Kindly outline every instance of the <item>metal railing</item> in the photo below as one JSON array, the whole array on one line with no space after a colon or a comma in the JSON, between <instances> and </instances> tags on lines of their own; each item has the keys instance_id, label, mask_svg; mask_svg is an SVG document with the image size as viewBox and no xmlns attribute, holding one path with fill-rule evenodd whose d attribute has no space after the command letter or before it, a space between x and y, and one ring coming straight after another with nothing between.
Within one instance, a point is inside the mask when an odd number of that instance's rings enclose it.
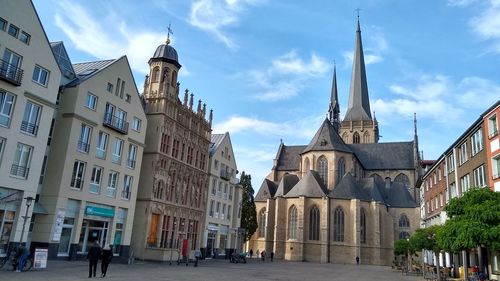
<instances>
[{"instance_id":1,"label":"metal railing","mask_svg":"<svg viewBox=\"0 0 500 281\"><path fill-rule=\"evenodd\" d=\"M11 64L6 61L2 60L0 60L0 78L16 86L20 86L22 81L24 71L20 68L15 65Z\"/></svg>"},{"instance_id":2,"label":"metal railing","mask_svg":"<svg viewBox=\"0 0 500 281\"><path fill-rule=\"evenodd\" d=\"M79 140L77 144L77 149L84 152L88 152L89 150L90 144L86 142L84 142L80 140Z\"/></svg>"},{"instance_id":3,"label":"metal railing","mask_svg":"<svg viewBox=\"0 0 500 281\"><path fill-rule=\"evenodd\" d=\"M83 183L84 183L83 179L75 178L74 177L71 181L70 186L75 188L80 189L83 187Z\"/></svg>"},{"instance_id":4,"label":"metal railing","mask_svg":"<svg viewBox=\"0 0 500 281\"><path fill-rule=\"evenodd\" d=\"M11 167L11 169L10 174L15 176L24 177L22 178L27 178L29 173L29 168L25 166L21 166L16 164L13 164Z\"/></svg>"},{"instance_id":5,"label":"metal railing","mask_svg":"<svg viewBox=\"0 0 500 281\"><path fill-rule=\"evenodd\" d=\"M21 126L21 131L34 135L37 135L38 127L38 125L34 123L31 123L26 121L22 121Z\"/></svg>"},{"instance_id":6,"label":"metal railing","mask_svg":"<svg viewBox=\"0 0 500 281\"><path fill-rule=\"evenodd\" d=\"M131 159L127 159L127 166L131 168L135 168L136 162L135 160Z\"/></svg>"},{"instance_id":7,"label":"metal railing","mask_svg":"<svg viewBox=\"0 0 500 281\"><path fill-rule=\"evenodd\" d=\"M126 119L117 118L119 117L115 116L111 113L106 113L104 116L103 124L108 127L113 129L123 134L128 134L128 129L129 123L124 120Z\"/></svg>"}]
</instances>

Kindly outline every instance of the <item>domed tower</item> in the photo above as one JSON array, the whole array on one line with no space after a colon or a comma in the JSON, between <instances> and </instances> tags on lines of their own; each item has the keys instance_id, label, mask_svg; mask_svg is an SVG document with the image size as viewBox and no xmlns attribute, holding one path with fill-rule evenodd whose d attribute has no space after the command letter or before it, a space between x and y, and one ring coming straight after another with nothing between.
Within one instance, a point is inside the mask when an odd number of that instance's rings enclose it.
<instances>
[{"instance_id":1,"label":"domed tower","mask_svg":"<svg viewBox=\"0 0 500 281\"><path fill-rule=\"evenodd\" d=\"M179 84L177 80L177 75L181 66L178 60L178 56L177 52L170 44L170 40L168 37L165 43L158 46L153 56L149 59L150 73L146 77L144 85L144 95L146 99L151 98L178 98L179 90Z\"/></svg>"}]
</instances>

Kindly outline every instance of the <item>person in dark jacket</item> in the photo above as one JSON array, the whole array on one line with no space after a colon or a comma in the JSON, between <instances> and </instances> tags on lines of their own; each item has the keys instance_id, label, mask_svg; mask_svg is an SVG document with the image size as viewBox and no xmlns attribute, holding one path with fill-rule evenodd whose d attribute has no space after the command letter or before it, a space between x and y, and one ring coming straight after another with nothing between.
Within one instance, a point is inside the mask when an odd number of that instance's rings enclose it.
<instances>
[{"instance_id":1,"label":"person in dark jacket","mask_svg":"<svg viewBox=\"0 0 500 281\"><path fill-rule=\"evenodd\" d=\"M110 246L107 246L103 249L101 257L101 277L105 277L106 275L107 270L113 256L112 249L112 245L108 245Z\"/></svg>"},{"instance_id":2,"label":"person in dark jacket","mask_svg":"<svg viewBox=\"0 0 500 281\"><path fill-rule=\"evenodd\" d=\"M96 239L93 243L93 244L89 250L87 256L88 261L89 259L89 274L88 278L95 277L96 277L97 264L99 259L101 255L102 250L97 240Z\"/></svg>"}]
</instances>

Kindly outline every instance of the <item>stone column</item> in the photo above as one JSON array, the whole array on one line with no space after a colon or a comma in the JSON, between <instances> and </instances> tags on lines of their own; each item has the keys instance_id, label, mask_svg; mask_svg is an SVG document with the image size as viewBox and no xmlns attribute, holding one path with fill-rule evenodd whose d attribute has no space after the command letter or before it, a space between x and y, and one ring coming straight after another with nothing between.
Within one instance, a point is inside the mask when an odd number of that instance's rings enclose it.
<instances>
[{"instance_id":1,"label":"stone column","mask_svg":"<svg viewBox=\"0 0 500 281\"><path fill-rule=\"evenodd\" d=\"M369 262L371 264L377 264L381 265L390 264L392 260L387 260L388 257L383 256L380 248L381 244L380 221L380 214L379 216L380 211L379 209L380 205L376 202L372 201L370 205L372 214L371 218L371 222L372 227L367 232L368 237L367 241L370 245L372 250L372 258L376 259Z\"/></svg>"},{"instance_id":2,"label":"stone column","mask_svg":"<svg viewBox=\"0 0 500 281\"><path fill-rule=\"evenodd\" d=\"M288 222L287 220L288 216L288 212L285 199L281 197L277 197L275 200L275 208L276 212L275 213L274 236L273 251L276 259L283 259L285 255L286 250L287 228Z\"/></svg>"},{"instance_id":3,"label":"stone column","mask_svg":"<svg viewBox=\"0 0 500 281\"><path fill-rule=\"evenodd\" d=\"M321 250L320 263L326 263L330 261L330 256L329 258L330 250L330 210L330 197L323 196L320 208L320 236Z\"/></svg>"},{"instance_id":4,"label":"stone column","mask_svg":"<svg viewBox=\"0 0 500 281\"><path fill-rule=\"evenodd\" d=\"M274 237L275 214L276 203L275 199L267 199L266 214L266 220L265 241L265 245L264 245L267 257L269 257L271 252L273 251Z\"/></svg>"},{"instance_id":5,"label":"stone column","mask_svg":"<svg viewBox=\"0 0 500 281\"><path fill-rule=\"evenodd\" d=\"M360 214L360 203L359 199L351 199L350 210L352 225L351 234L347 233L347 235L352 235L352 241L353 249L352 255L351 257L347 257L348 261L350 259L349 263L356 263L355 257L359 257L360 259L360 264L362 261L360 243L360 220L359 222Z\"/></svg>"}]
</instances>

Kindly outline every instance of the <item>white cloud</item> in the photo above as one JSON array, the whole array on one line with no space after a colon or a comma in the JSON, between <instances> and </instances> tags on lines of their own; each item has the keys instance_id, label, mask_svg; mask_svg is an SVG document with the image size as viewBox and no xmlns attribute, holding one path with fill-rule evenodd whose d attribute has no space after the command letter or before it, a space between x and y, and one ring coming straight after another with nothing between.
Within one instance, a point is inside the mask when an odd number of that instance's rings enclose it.
<instances>
[{"instance_id":1,"label":"white cloud","mask_svg":"<svg viewBox=\"0 0 500 281\"><path fill-rule=\"evenodd\" d=\"M272 60L271 64L267 69L253 70L249 72L249 76L253 84L260 88L258 93L254 98L264 101L277 101L291 98L298 95L304 88L309 79L322 76L329 71L330 67L324 59L312 53L309 61L305 61L297 55L296 51L291 51L281 56Z\"/></svg>"},{"instance_id":2,"label":"white cloud","mask_svg":"<svg viewBox=\"0 0 500 281\"><path fill-rule=\"evenodd\" d=\"M228 48L236 48L237 44L227 35L223 31L224 28L234 25L239 22L239 18L248 6L254 6L262 3L264 1L254 0L199 0L192 3L188 22L192 25L200 29L213 34L216 38L224 43Z\"/></svg>"},{"instance_id":3,"label":"white cloud","mask_svg":"<svg viewBox=\"0 0 500 281\"><path fill-rule=\"evenodd\" d=\"M477 1L478 0L448 0L448 5L453 6L457 6L464 7L469 5Z\"/></svg>"},{"instance_id":4,"label":"white cloud","mask_svg":"<svg viewBox=\"0 0 500 281\"><path fill-rule=\"evenodd\" d=\"M109 10L110 16L102 19L91 15L87 10L80 5L76 3L68 1L60 1L56 7L55 23L69 38L76 48L99 59L104 59L117 58L122 55L127 55L130 63L133 70L143 73L147 73L149 69L147 62L156 48L161 43L161 39L166 38L166 34L132 29L127 26L125 21L115 15Z\"/></svg>"},{"instance_id":5,"label":"white cloud","mask_svg":"<svg viewBox=\"0 0 500 281\"><path fill-rule=\"evenodd\" d=\"M492 81L477 77L467 77L457 82L448 77L440 75L432 76L424 76L417 77L415 82L410 85L393 84L388 89L398 97L390 100L378 99L372 102L372 108L375 110L377 118L383 122L391 120L397 115L407 117L411 117L415 111L418 116L440 123L450 126L457 124L466 117L468 112L474 109L485 109L498 100L500 93L500 86Z\"/></svg>"},{"instance_id":6,"label":"white cloud","mask_svg":"<svg viewBox=\"0 0 500 281\"><path fill-rule=\"evenodd\" d=\"M369 35L362 41L366 41L363 46L364 57L365 65L375 64L384 61L383 54L388 48L388 44L383 33L381 28L376 26L370 26L370 30L367 34ZM342 53L343 58L344 56L345 67L351 67L353 61L353 57L354 51L346 51Z\"/></svg>"}]
</instances>

